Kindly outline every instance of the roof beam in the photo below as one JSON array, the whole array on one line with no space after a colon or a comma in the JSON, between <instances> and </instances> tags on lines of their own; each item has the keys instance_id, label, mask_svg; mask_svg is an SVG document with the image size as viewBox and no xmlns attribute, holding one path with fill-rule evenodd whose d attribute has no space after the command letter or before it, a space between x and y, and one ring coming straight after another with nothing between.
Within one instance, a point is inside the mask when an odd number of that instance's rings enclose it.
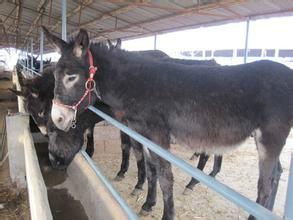
<instances>
[{"instance_id":1,"label":"roof beam","mask_svg":"<svg viewBox=\"0 0 293 220\"><path fill-rule=\"evenodd\" d=\"M45 10L46 7L49 1L50 0L41 0L39 4L37 9L38 13L37 17L33 20L32 25L31 25L29 30L25 35L25 42L34 30Z\"/></svg>"},{"instance_id":2,"label":"roof beam","mask_svg":"<svg viewBox=\"0 0 293 220\"><path fill-rule=\"evenodd\" d=\"M100 32L95 36L93 36L93 38L97 38L101 34L108 34L112 32L119 31L127 31L127 30L137 26L138 25L142 26L144 25L151 24L157 22L164 21L169 19L192 14L209 13L207 11L221 7L224 5L239 4L244 2L248 0L226 0L222 2L220 6L219 3L213 3L205 5L196 6L184 9L184 11L176 12L171 15L169 15L161 17L155 19L151 19L122 27L118 28L114 28L110 29ZM229 17L224 17L227 18Z\"/></svg>"},{"instance_id":3,"label":"roof beam","mask_svg":"<svg viewBox=\"0 0 293 220\"><path fill-rule=\"evenodd\" d=\"M85 22L80 25L80 27L82 27L93 24L98 21L101 21L110 18L114 16L114 17L120 14L125 13L129 11L138 7L136 4L132 4L130 5L121 7L117 9L113 10L109 12L104 13L101 15L89 21Z\"/></svg>"},{"instance_id":4,"label":"roof beam","mask_svg":"<svg viewBox=\"0 0 293 220\"><path fill-rule=\"evenodd\" d=\"M240 14L238 13L237 13L231 9L230 10L229 6L223 5L220 3L218 4L225 10L232 14L236 17L240 19L244 17Z\"/></svg>"},{"instance_id":5,"label":"roof beam","mask_svg":"<svg viewBox=\"0 0 293 220\"><path fill-rule=\"evenodd\" d=\"M75 8L67 13L66 16L68 18L75 15L81 10L87 7L93 3L93 0L82 0L82 4L79 4L78 7ZM61 15L58 19L58 20L55 25L54 25L48 28L52 31L56 29L62 22L61 21L62 16ZM40 37L36 38L39 39L39 38Z\"/></svg>"},{"instance_id":6,"label":"roof beam","mask_svg":"<svg viewBox=\"0 0 293 220\"><path fill-rule=\"evenodd\" d=\"M17 35L16 38L15 43L15 47L18 48L20 42L19 41L19 26L21 17L22 7L22 0L17 0L16 7L17 5L16 14L15 26L14 33L15 31Z\"/></svg>"},{"instance_id":7,"label":"roof beam","mask_svg":"<svg viewBox=\"0 0 293 220\"><path fill-rule=\"evenodd\" d=\"M11 44L9 42L9 40L6 32L4 23L0 17L0 23L2 27L2 31L5 37L5 39L7 43L7 45Z\"/></svg>"},{"instance_id":8,"label":"roof beam","mask_svg":"<svg viewBox=\"0 0 293 220\"><path fill-rule=\"evenodd\" d=\"M83 0L83 3L78 5L79 6L74 9L68 12L66 15L67 18L75 15L81 10L87 7L93 3L93 0ZM61 23L61 15L60 17L56 23L56 24L51 27L50 29L51 31L56 29Z\"/></svg>"},{"instance_id":9,"label":"roof beam","mask_svg":"<svg viewBox=\"0 0 293 220\"><path fill-rule=\"evenodd\" d=\"M148 2L145 0L143 1L139 0L140 4L133 4L121 7L105 13L103 13L97 17L89 21L83 23L79 26L80 28L83 27L94 24L95 23L99 21L100 21L111 18L115 18L118 20L120 20L130 25L134 25L134 26L139 28L143 31L147 33L152 33L151 31L146 28L145 28L142 26L135 24L129 22L124 19L120 18L117 17L117 15L124 13L125 13L138 7L139 7L139 5ZM92 9L99 11L100 12L101 12L99 9L95 8ZM103 36L106 39L109 37ZM76 30L73 34L77 32ZM116 26L115 28L117 28Z\"/></svg>"},{"instance_id":10,"label":"roof beam","mask_svg":"<svg viewBox=\"0 0 293 220\"><path fill-rule=\"evenodd\" d=\"M5 24L6 21L10 18L11 18L11 16L17 7L17 5L14 6L14 7L9 14L8 14L3 22Z\"/></svg>"}]
</instances>

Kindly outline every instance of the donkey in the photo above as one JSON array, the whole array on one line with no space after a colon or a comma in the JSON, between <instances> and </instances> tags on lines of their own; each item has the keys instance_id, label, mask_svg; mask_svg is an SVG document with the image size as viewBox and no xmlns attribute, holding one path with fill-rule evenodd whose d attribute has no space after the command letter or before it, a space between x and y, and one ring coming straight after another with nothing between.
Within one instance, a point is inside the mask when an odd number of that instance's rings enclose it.
<instances>
[{"instance_id":1,"label":"donkey","mask_svg":"<svg viewBox=\"0 0 293 220\"><path fill-rule=\"evenodd\" d=\"M147 50L145 51L138 51L132 52L140 55L145 56L151 59L160 59L161 61L181 64L188 65L199 65L216 66L220 65L214 60L193 60L175 59L170 57L162 51L158 50ZM127 172L129 164L130 149L131 145L125 145L122 149L122 161L120 170L117 175L115 179L118 181L124 178L124 174ZM222 155L214 155L214 164L213 169L209 175L214 177L220 172L222 161ZM210 156L205 153L198 154L196 153L192 156L199 156L199 159L197 167L198 169L203 170ZM190 181L186 186L183 192L184 195L188 195L194 189L195 185L199 183L199 181L192 177ZM110 50L117 49L121 49L121 40L122 39L118 38L115 46L109 39L107 40L108 46ZM128 136L124 136L124 138L129 138ZM131 141L129 140L128 144Z\"/></svg>"},{"instance_id":2,"label":"donkey","mask_svg":"<svg viewBox=\"0 0 293 220\"><path fill-rule=\"evenodd\" d=\"M17 73L18 77L22 90L18 91L11 89L10 90L18 96L21 96L25 98L25 109L30 115L37 126L43 135L47 135L47 122L50 117L50 112L52 103L51 102L54 96L53 89L54 91L54 77L53 72L55 68L55 64L50 64L43 70L42 76L31 79L24 79L21 73L21 69L17 68Z\"/></svg>"},{"instance_id":3,"label":"donkey","mask_svg":"<svg viewBox=\"0 0 293 220\"><path fill-rule=\"evenodd\" d=\"M54 73L55 81L54 99L51 114L54 124L60 129L66 131L70 129L73 120L79 120L79 115L83 112L88 103L80 100L83 95L91 89L97 89L97 97L93 96L92 102L100 100L110 106L115 118L121 121L127 121L128 126L166 149L170 149L170 135L174 136L177 141L194 148L197 152L218 153L233 149L247 138L254 132L257 149L259 153L259 173L257 202L272 211L275 196L275 192L279 182L281 165L279 160L279 156L293 123L293 74L292 70L285 66L272 61L259 61L241 65L229 66L189 66L152 60L121 50L110 50L103 44L89 44L88 33L82 28L76 38L68 43L53 35L44 28L45 34L61 51L61 57L58 62ZM145 158L147 162L148 196L142 207L142 213L149 213L156 202L156 181L158 177L163 196L164 206L163 219L174 219L173 182L173 176L170 163L144 148ZM77 112L69 107L78 103ZM84 87L88 80L91 85L87 91ZM64 155L70 159L72 155ZM256 219L252 215L248 219ZM94 84L93 79L97 87L93 88ZM98 67L97 72L94 66Z\"/></svg>"}]
</instances>

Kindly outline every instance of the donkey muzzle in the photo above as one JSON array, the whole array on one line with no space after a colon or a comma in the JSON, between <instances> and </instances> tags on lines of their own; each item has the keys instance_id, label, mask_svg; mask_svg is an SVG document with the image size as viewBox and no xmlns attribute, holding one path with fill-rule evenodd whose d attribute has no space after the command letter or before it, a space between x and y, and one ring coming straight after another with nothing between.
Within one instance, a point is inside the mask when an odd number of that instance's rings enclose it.
<instances>
[{"instance_id":1,"label":"donkey muzzle","mask_svg":"<svg viewBox=\"0 0 293 220\"><path fill-rule=\"evenodd\" d=\"M76 120L75 119L75 112L73 109L67 108L61 105L57 105L54 101L53 103L51 113L51 117L53 122L56 126L57 128L61 130L68 131L72 125L72 121Z\"/></svg>"}]
</instances>

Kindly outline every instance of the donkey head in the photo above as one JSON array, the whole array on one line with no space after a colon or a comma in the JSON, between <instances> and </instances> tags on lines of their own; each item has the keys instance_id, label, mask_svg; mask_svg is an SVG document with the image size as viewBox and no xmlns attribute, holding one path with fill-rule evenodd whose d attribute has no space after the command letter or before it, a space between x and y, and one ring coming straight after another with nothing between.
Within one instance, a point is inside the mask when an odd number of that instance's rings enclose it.
<instances>
[{"instance_id":1,"label":"donkey head","mask_svg":"<svg viewBox=\"0 0 293 220\"><path fill-rule=\"evenodd\" d=\"M54 83L53 74L51 68L46 69L50 72L44 74L44 75L40 77L33 79L25 80L27 79L22 79L21 74L18 74L19 81L21 85L21 91L17 91L13 89L9 89L18 96L24 97L26 111L30 114L43 135L47 135L46 125L50 116L50 112L53 95L53 91Z\"/></svg>"},{"instance_id":2,"label":"donkey head","mask_svg":"<svg viewBox=\"0 0 293 220\"><path fill-rule=\"evenodd\" d=\"M29 86L25 87L23 87L22 91L17 91L13 89L9 89L18 96L21 96L25 98L25 107L26 111L30 114L38 127L43 135L47 135L46 124L50 115L49 114L46 110L51 107L49 106L51 103L41 97L40 96L39 92L33 87Z\"/></svg>"},{"instance_id":3,"label":"donkey head","mask_svg":"<svg viewBox=\"0 0 293 220\"><path fill-rule=\"evenodd\" d=\"M84 129L83 129L78 125L81 123L77 124L77 129L71 129L70 131L66 132L63 131L58 129L54 126L52 121L50 120L47 127L48 127L48 131L49 143L48 147L49 153L49 157L52 167L56 169L65 169L70 163L73 159L76 153L80 150L82 146L84 141L84 137L83 135Z\"/></svg>"},{"instance_id":4,"label":"donkey head","mask_svg":"<svg viewBox=\"0 0 293 220\"><path fill-rule=\"evenodd\" d=\"M56 128L50 119L47 125L49 140L49 156L51 164L55 168L62 169L66 168L73 159L76 153L82 148L84 141L84 134L88 128L93 129L94 125L103 120L101 118L89 110L87 110L79 116L80 119L77 123L75 129L71 129L67 132L65 132ZM109 107L102 103L98 103L94 106L98 107L108 113L110 113Z\"/></svg>"},{"instance_id":5,"label":"donkey head","mask_svg":"<svg viewBox=\"0 0 293 220\"><path fill-rule=\"evenodd\" d=\"M85 30L81 29L77 36L72 41L68 43L53 35L44 27L43 27L45 35L50 42L54 44L61 53L61 56L56 66L56 69L54 73L55 79L55 85L53 105L52 107L51 116L54 123L58 128L65 131L69 130L77 114L82 113L88 104L93 104L96 100L96 96L92 94L92 103L88 103L87 98L80 102L77 108L72 108L85 96L85 85L89 77L89 62L88 58L89 42L88 34Z\"/></svg>"}]
</instances>

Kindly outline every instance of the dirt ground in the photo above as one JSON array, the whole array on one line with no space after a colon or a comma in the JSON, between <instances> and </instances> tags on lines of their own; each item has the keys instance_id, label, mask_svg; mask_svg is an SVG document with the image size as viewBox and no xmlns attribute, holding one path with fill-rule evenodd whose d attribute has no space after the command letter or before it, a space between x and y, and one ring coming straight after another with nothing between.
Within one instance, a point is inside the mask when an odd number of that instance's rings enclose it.
<instances>
[{"instance_id":1,"label":"dirt ground","mask_svg":"<svg viewBox=\"0 0 293 220\"><path fill-rule=\"evenodd\" d=\"M182 194L186 184L190 181L190 177L179 169L173 166L173 172L175 180L174 185L174 195L176 215L176 219L185 220L200 219L204 220L223 219L235 220L236 219L246 219L248 214L243 210L216 193L201 184L197 185L192 193L186 196ZM119 131L115 128L111 126L106 126L98 124L95 129L95 153L93 157L94 160L104 173L112 182L118 191L131 207L138 213L145 200L147 187L145 183L143 194L137 197L130 196L130 194L137 180L137 170L134 156L131 154L130 168L124 180L118 182L112 181L120 167L121 155L119 135ZM224 155L223 160L222 169L216 179L227 185L254 201L256 196L258 173L258 158L256 149L253 138L249 138L235 150ZM277 196L274 209L274 212L280 216L283 216L287 186L290 158L290 153L293 152L293 133L291 133L283 150L281 156L281 161L283 168L283 172L281 177ZM163 204L161 192L158 184L158 198L156 206L153 209L151 216L145 217L141 217L141 219L160 219L162 214ZM198 162L189 160L193 152L189 149L183 148L177 145L173 145L171 151L176 155L190 163L194 164ZM205 171L206 173L211 170L213 163L212 157L207 164Z\"/></svg>"},{"instance_id":2,"label":"dirt ground","mask_svg":"<svg viewBox=\"0 0 293 220\"><path fill-rule=\"evenodd\" d=\"M3 143L2 135L4 132L3 128L5 121L5 117L8 109L12 110L14 113L17 109L17 105L15 96L10 92L6 89L12 87L12 83L5 78L0 79L0 141L1 139L0 145L5 142L4 147L3 159L0 163L0 220L25 220L30 219L28 200L27 192L25 189L19 190L12 184L9 175L9 166L7 152L7 147L5 141Z\"/></svg>"}]
</instances>

